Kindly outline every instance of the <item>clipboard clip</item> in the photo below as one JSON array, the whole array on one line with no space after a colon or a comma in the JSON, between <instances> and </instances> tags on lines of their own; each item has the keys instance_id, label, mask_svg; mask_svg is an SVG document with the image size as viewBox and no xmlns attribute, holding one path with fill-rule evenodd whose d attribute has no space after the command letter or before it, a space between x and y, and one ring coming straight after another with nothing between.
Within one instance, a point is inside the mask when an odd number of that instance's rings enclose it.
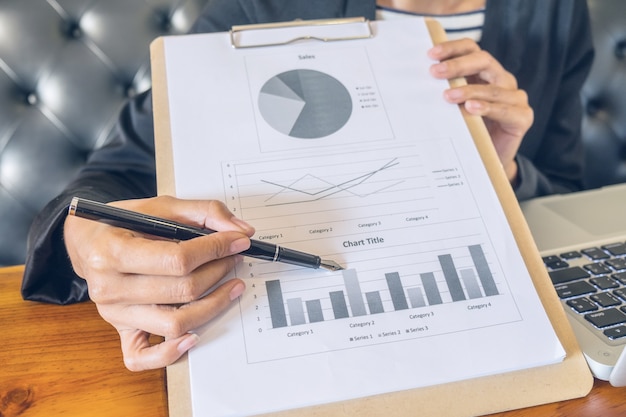
<instances>
[{"instance_id":1,"label":"clipboard clip","mask_svg":"<svg viewBox=\"0 0 626 417\"><path fill-rule=\"evenodd\" d=\"M308 20L299 20L284 22L231 26L230 35L231 46L236 49L253 48L286 45L301 41L314 40L323 42L346 41L372 38L374 34L370 20L363 17L349 18ZM303 29L308 30L303 33Z\"/></svg>"}]
</instances>

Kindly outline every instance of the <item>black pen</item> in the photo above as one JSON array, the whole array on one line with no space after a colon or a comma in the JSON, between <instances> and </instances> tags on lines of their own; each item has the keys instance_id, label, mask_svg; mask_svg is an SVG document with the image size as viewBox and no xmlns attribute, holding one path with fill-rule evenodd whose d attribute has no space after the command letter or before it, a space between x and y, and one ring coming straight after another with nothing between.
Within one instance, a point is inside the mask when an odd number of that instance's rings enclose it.
<instances>
[{"instance_id":1,"label":"black pen","mask_svg":"<svg viewBox=\"0 0 626 417\"><path fill-rule=\"evenodd\" d=\"M216 232L212 230L199 228L144 214L77 197L73 197L69 206L69 215L80 217L105 223L114 226L134 231L175 240L187 240ZM342 266L331 260L323 260L318 256L286 248L270 243L251 239L251 247L241 254L259 259L296 265L316 269L321 267L332 271L343 270Z\"/></svg>"}]
</instances>

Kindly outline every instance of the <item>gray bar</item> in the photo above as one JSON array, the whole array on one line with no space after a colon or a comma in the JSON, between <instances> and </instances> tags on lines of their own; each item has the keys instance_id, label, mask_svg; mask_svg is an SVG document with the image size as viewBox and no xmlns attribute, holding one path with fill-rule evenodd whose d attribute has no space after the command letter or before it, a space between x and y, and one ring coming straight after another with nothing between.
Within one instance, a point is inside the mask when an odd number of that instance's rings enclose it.
<instances>
[{"instance_id":1,"label":"gray bar","mask_svg":"<svg viewBox=\"0 0 626 417\"><path fill-rule=\"evenodd\" d=\"M290 325L298 325L306 323L303 306L301 298L295 298L291 299L287 299L287 309L289 314L290 320Z\"/></svg>"},{"instance_id":2,"label":"gray bar","mask_svg":"<svg viewBox=\"0 0 626 417\"><path fill-rule=\"evenodd\" d=\"M314 300L308 300L305 302L310 324L311 323L320 322L324 321L323 313L322 311L321 302L318 298Z\"/></svg>"},{"instance_id":3,"label":"gray bar","mask_svg":"<svg viewBox=\"0 0 626 417\"><path fill-rule=\"evenodd\" d=\"M461 301L466 299L463 289L452 258L450 254L447 254L438 256L441 267L453 301Z\"/></svg>"},{"instance_id":4,"label":"gray bar","mask_svg":"<svg viewBox=\"0 0 626 417\"><path fill-rule=\"evenodd\" d=\"M335 291L329 293L330 298L333 311L335 319L349 318L348 310L346 302L343 291Z\"/></svg>"},{"instance_id":5,"label":"gray bar","mask_svg":"<svg viewBox=\"0 0 626 417\"><path fill-rule=\"evenodd\" d=\"M420 274L421 279L426 295L429 305L433 305L442 304L442 299L433 273L431 272Z\"/></svg>"},{"instance_id":6,"label":"gray bar","mask_svg":"<svg viewBox=\"0 0 626 417\"><path fill-rule=\"evenodd\" d=\"M268 297L272 327L274 328L287 327L287 322L286 315L280 281L278 280L273 280L271 281L266 281L266 289Z\"/></svg>"},{"instance_id":7,"label":"gray bar","mask_svg":"<svg viewBox=\"0 0 626 417\"><path fill-rule=\"evenodd\" d=\"M468 247L484 291L486 296L498 295L499 293L483 251L480 245L472 245Z\"/></svg>"},{"instance_id":8,"label":"gray bar","mask_svg":"<svg viewBox=\"0 0 626 417\"><path fill-rule=\"evenodd\" d=\"M355 269L347 269L342 271L342 273L347 292L347 295L351 310L354 317L358 316L362 316L367 314L359 282L356 273Z\"/></svg>"},{"instance_id":9,"label":"gray bar","mask_svg":"<svg viewBox=\"0 0 626 417\"><path fill-rule=\"evenodd\" d=\"M411 288L408 288L407 291L408 297L410 301L411 305L412 308L416 308L423 307L426 305L422 291L423 290L419 287L415 287Z\"/></svg>"},{"instance_id":10,"label":"gray bar","mask_svg":"<svg viewBox=\"0 0 626 417\"><path fill-rule=\"evenodd\" d=\"M482 298L482 293L479 286L475 275L473 269L464 269L460 271L461 278L464 284L470 299Z\"/></svg>"},{"instance_id":11,"label":"gray bar","mask_svg":"<svg viewBox=\"0 0 626 417\"><path fill-rule=\"evenodd\" d=\"M375 291L371 292L364 293L370 310L370 314L374 314L383 313L384 309L381 297L379 291Z\"/></svg>"},{"instance_id":12,"label":"gray bar","mask_svg":"<svg viewBox=\"0 0 626 417\"><path fill-rule=\"evenodd\" d=\"M408 309L408 305L407 301L399 274L396 271L391 273L386 273L385 275L387 283L391 296L395 311L401 310Z\"/></svg>"}]
</instances>

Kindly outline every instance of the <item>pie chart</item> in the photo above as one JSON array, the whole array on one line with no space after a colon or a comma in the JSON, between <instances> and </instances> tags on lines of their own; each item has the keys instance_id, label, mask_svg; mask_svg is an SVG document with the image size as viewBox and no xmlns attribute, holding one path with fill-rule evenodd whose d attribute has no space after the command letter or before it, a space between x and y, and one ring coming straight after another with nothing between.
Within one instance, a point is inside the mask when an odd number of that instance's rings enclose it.
<instances>
[{"instance_id":1,"label":"pie chart","mask_svg":"<svg viewBox=\"0 0 626 417\"><path fill-rule=\"evenodd\" d=\"M348 121L352 113L352 100L348 91L344 85L335 78L322 72L308 69L297 69L281 73L269 79L261 88L258 100L260 112L265 121L274 129L293 138L306 139L315 139L325 137L341 129Z\"/></svg>"}]
</instances>

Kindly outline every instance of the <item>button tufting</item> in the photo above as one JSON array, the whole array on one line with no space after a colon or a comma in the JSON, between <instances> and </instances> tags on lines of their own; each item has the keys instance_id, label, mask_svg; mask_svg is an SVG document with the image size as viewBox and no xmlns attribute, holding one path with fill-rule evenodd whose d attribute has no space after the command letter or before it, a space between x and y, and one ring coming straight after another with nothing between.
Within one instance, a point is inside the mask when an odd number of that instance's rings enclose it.
<instances>
[{"instance_id":1,"label":"button tufting","mask_svg":"<svg viewBox=\"0 0 626 417\"><path fill-rule=\"evenodd\" d=\"M63 32L67 38L78 39L82 37L83 33L83 32L78 21L68 21L63 24Z\"/></svg>"},{"instance_id":2,"label":"button tufting","mask_svg":"<svg viewBox=\"0 0 626 417\"><path fill-rule=\"evenodd\" d=\"M22 264L25 260L27 234L34 216L50 200L65 187L94 148L107 142L114 135L111 124L125 101L142 93L150 87L149 42L159 35L186 32L208 0L90 0L0 1L0 68L0 164L0 211L4 218L0 223L0 266ZM0 386L0 417L27 413L24 392L3 390ZM7 67L11 72L7 78Z\"/></svg>"},{"instance_id":3,"label":"button tufting","mask_svg":"<svg viewBox=\"0 0 626 417\"><path fill-rule=\"evenodd\" d=\"M172 23L170 15L168 9L157 9L154 14L157 25L160 31L167 32L171 31L172 27Z\"/></svg>"},{"instance_id":4,"label":"button tufting","mask_svg":"<svg viewBox=\"0 0 626 417\"><path fill-rule=\"evenodd\" d=\"M33 106L37 104L39 100L36 94L31 92L27 94L25 99L27 104Z\"/></svg>"},{"instance_id":5,"label":"button tufting","mask_svg":"<svg viewBox=\"0 0 626 417\"><path fill-rule=\"evenodd\" d=\"M130 98L132 98L136 96L137 94L137 90L134 86L130 85L125 88L125 97Z\"/></svg>"},{"instance_id":6,"label":"button tufting","mask_svg":"<svg viewBox=\"0 0 626 417\"><path fill-rule=\"evenodd\" d=\"M622 40L618 42L617 41L614 52L616 57L619 59L624 59L626 56L626 40Z\"/></svg>"}]
</instances>

